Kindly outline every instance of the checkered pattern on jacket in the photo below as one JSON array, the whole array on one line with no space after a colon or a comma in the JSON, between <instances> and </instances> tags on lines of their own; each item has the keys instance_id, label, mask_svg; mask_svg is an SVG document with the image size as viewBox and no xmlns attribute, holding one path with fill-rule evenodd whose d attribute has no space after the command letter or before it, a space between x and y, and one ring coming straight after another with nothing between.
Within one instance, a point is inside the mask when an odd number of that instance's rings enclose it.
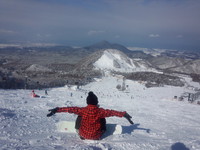
<instances>
[{"instance_id":1,"label":"checkered pattern on jacket","mask_svg":"<svg viewBox=\"0 0 200 150\"><path fill-rule=\"evenodd\" d=\"M84 138L87 139L91 139L95 140L100 139L100 138L102 134L100 120L102 118L110 117L112 116L123 117L126 112L123 112L112 110L100 108L94 105L89 105L85 107L65 107L59 108L57 112L64 112L73 113L78 115L82 117L80 129L79 127L79 135Z\"/></svg>"}]
</instances>

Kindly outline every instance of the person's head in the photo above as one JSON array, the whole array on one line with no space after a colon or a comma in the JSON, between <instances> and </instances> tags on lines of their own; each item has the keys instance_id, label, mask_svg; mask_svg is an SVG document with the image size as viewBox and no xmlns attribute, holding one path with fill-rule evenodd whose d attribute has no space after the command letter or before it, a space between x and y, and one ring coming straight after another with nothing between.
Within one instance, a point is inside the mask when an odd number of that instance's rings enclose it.
<instances>
[{"instance_id":1,"label":"person's head","mask_svg":"<svg viewBox=\"0 0 200 150\"><path fill-rule=\"evenodd\" d=\"M98 105L98 99L96 95L91 91L88 93L88 95L86 99L87 104L90 105Z\"/></svg>"}]
</instances>

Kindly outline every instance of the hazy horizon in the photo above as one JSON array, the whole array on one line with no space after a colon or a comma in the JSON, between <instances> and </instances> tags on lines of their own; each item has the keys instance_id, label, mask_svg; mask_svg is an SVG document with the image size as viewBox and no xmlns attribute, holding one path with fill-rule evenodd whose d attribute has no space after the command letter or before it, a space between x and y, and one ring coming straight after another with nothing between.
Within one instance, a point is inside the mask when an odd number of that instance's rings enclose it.
<instances>
[{"instance_id":1,"label":"hazy horizon","mask_svg":"<svg viewBox=\"0 0 200 150\"><path fill-rule=\"evenodd\" d=\"M75 0L16 0L0 0L0 43L8 44L46 43L73 46L80 46L80 47L94 44L104 40L108 41L111 43L117 43L129 47L161 48L166 49L191 50L200 50L200 1L196 0L131 0L100 0Z\"/></svg>"}]
</instances>

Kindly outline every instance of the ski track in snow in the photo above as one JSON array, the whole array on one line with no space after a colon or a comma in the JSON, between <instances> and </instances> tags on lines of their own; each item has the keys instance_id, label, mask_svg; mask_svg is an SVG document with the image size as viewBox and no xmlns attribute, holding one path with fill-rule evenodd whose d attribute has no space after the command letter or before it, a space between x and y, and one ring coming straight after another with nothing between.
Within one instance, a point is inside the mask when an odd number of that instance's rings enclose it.
<instances>
[{"instance_id":1,"label":"ski track in snow","mask_svg":"<svg viewBox=\"0 0 200 150\"><path fill-rule=\"evenodd\" d=\"M96 150L169 150L175 150L175 147L185 146L184 150L200 150L200 106L183 101L183 102L172 100L175 95L180 96L183 92L190 91L185 87L172 87L168 86L157 88L151 88L147 89L144 85L137 82L126 80L126 85L129 85L130 93L125 93L117 90L116 85L122 83L122 79L117 79L113 77L106 77L97 82L94 82L82 87L80 91L71 90L65 87L49 89L48 90L49 95L44 98L33 98L30 96L31 90L0 90L0 149L4 150L85 150L95 149ZM114 117L107 118L107 122L112 123L117 123L123 125L123 134L119 135L113 135L106 137L99 141L84 140L80 140L77 134L72 134L60 133L55 130L55 123L62 120L75 121L77 115L64 113L57 114L51 117L47 118L46 115L49 109L56 107L73 106L87 106L85 101L88 91L93 91L98 96L100 106L107 109L113 109L121 111L126 111L133 117L134 125L130 125L126 119ZM44 90L35 90L36 94L44 95ZM71 92L73 96L71 98Z\"/></svg>"}]
</instances>

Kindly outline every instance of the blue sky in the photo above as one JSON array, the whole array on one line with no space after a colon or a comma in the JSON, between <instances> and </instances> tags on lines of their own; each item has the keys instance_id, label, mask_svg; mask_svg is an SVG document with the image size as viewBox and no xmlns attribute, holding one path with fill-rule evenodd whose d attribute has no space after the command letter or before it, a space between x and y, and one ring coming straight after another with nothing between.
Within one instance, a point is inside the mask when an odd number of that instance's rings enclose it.
<instances>
[{"instance_id":1,"label":"blue sky","mask_svg":"<svg viewBox=\"0 0 200 150\"><path fill-rule=\"evenodd\" d=\"M200 0L0 0L0 43L51 43L72 46L87 46L101 41L106 40L112 43L118 43L127 46L141 47L156 48L160 48L197 50L200 49Z\"/></svg>"}]
</instances>

